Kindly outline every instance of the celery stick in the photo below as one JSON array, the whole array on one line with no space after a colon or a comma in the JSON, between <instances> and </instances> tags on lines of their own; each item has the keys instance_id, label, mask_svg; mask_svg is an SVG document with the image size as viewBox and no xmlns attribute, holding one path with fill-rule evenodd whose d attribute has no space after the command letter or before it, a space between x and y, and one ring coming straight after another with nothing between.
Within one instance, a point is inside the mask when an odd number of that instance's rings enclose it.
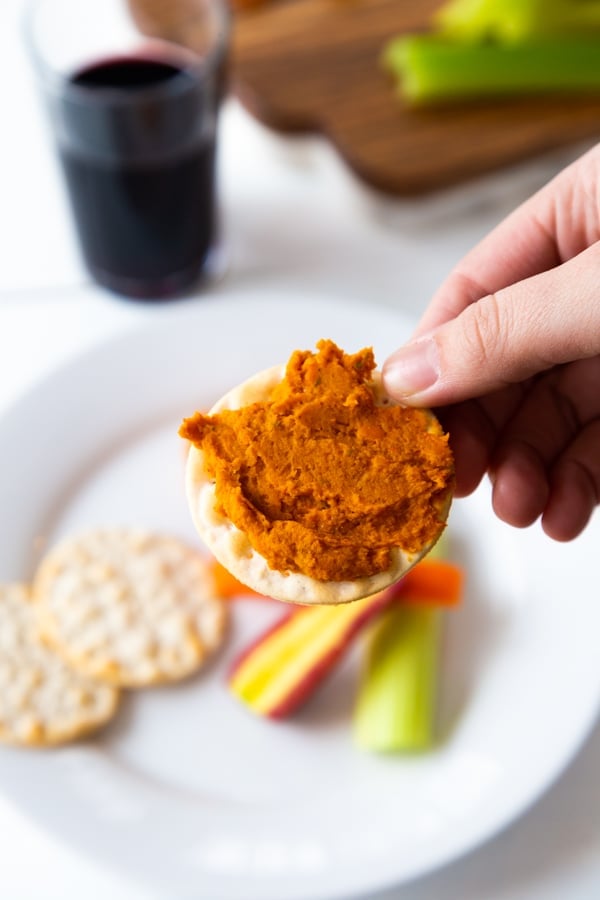
<instances>
[{"instance_id":1,"label":"celery stick","mask_svg":"<svg viewBox=\"0 0 600 900\"><path fill-rule=\"evenodd\" d=\"M465 41L476 41L487 38L494 34L498 18L498 0L451 0L443 5L432 15L432 23L435 28L449 37ZM505 6L512 5L511 0ZM505 17L507 12L505 8Z\"/></svg>"},{"instance_id":2,"label":"celery stick","mask_svg":"<svg viewBox=\"0 0 600 900\"><path fill-rule=\"evenodd\" d=\"M442 610L433 606L429 607L394 604L380 618L368 638L361 681L353 716L353 731L356 744L366 750L381 752L420 750L428 749L435 741L435 712L437 696L437 675L439 643L442 619ZM448 532L446 528L428 555L432 559L444 559L448 551Z\"/></svg>"},{"instance_id":3,"label":"celery stick","mask_svg":"<svg viewBox=\"0 0 600 900\"><path fill-rule=\"evenodd\" d=\"M384 613L370 637L363 675L353 715L353 733L357 745L363 749L378 752L427 750L433 745L435 734L434 726L437 688L438 649L442 612L435 607L413 606L397 604Z\"/></svg>"},{"instance_id":4,"label":"celery stick","mask_svg":"<svg viewBox=\"0 0 600 900\"><path fill-rule=\"evenodd\" d=\"M403 36L392 38L385 43L381 52L379 61L382 67L393 76L400 78L403 75L406 63L406 57L407 41L411 35L403 35Z\"/></svg>"},{"instance_id":5,"label":"celery stick","mask_svg":"<svg viewBox=\"0 0 600 900\"><path fill-rule=\"evenodd\" d=\"M508 46L496 44L463 44L445 40L434 35L416 34L392 40L384 50L383 65L401 81L403 95L408 102L417 104L492 95L499 96L546 92L600 92L600 41L581 39L540 41Z\"/></svg>"},{"instance_id":6,"label":"celery stick","mask_svg":"<svg viewBox=\"0 0 600 900\"><path fill-rule=\"evenodd\" d=\"M446 36L465 41L480 41L488 39L509 42L522 41L546 36L589 35L592 30L600 31L600 0L450 0L435 13L432 20L435 27Z\"/></svg>"}]
</instances>

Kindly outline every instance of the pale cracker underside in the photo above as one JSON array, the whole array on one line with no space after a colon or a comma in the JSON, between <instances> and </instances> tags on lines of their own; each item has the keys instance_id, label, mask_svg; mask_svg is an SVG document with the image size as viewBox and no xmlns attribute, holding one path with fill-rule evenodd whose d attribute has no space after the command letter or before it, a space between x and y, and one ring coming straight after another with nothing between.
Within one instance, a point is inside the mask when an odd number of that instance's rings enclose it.
<instances>
[{"instance_id":1,"label":"pale cracker underside","mask_svg":"<svg viewBox=\"0 0 600 900\"><path fill-rule=\"evenodd\" d=\"M252 547L246 535L216 509L215 485L205 471L202 451L191 445L186 470L186 490L191 513L198 532L220 563L240 581L257 592L283 601L304 604L338 604L356 600L384 589L397 581L430 550L434 542L415 555L398 548L392 551L392 565L386 570L371 576L349 581L321 581L299 573L285 573L271 569L264 557ZM285 366L279 365L259 373L232 389L213 406L209 414L214 414L226 409L236 409L268 399L273 389L285 376ZM373 373L378 402L385 406L391 402L382 389L379 373ZM446 520L450 505L450 495L440 510L441 519ZM431 430L441 430L437 420L431 414Z\"/></svg>"}]
</instances>

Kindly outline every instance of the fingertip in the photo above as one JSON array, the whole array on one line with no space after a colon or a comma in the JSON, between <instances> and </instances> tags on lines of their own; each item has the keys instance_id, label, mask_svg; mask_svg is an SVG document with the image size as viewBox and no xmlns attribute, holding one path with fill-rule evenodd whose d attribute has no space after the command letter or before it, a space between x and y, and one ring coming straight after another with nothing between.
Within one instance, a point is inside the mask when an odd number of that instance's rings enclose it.
<instances>
[{"instance_id":1,"label":"fingertip","mask_svg":"<svg viewBox=\"0 0 600 900\"><path fill-rule=\"evenodd\" d=\"M495 460L492 471L493 490L492 495L492 505L497 516L511 526L519 528L528 527L541 516L548 502L549 486L544 466L533 448L523 444L505 446Z\"/></svg>"},{"instance_id":2,"label":"fingertip","mask_svg":"<svg viewBox=\"0 0 600 900\"><path fill-rule=\"evenodd\" d=\"M545 533L555 541L566 542L573 540L584 530L590 519L596 504L594 493L590 489L589 481L579 466L566 460L553 474L550 496L542 517L542 526Z\"/></svg>"},{"instance_id":3,"label":"fingertip","mask_svg":"<svg viewBox=\"0 0 600 900\"><path fill-rule=\"evenodd\" d=\"M385 391L394 399L410 405L429 405L432 401L430 391L437 383L440 372L438 351L434 340L430 338L421 338L407 344L398 350L385 361L382 368L382 380Z\"/></svg>"}]
</instances>

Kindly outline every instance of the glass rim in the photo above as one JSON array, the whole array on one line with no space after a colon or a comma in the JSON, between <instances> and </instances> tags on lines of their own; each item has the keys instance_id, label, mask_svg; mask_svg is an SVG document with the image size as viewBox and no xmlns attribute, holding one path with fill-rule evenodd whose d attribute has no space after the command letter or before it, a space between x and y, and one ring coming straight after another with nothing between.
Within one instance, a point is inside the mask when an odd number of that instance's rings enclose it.
<instances>
[{"instance_id":1,"label":"glass rim","mask_svg":"<svg viewBox=\"0 0 600 900\"><path fill-rule=\"evenodd\" d=\"M190 75L197 81L206 72L212 71L226 55L230 32L231 17L228 3L224 0L210 0L211 8L215 10L217 31L214 43L206 54L201 54L182 44L162 38L147 37L145 46L149 49L148 58L152 47L159 47L168 51L164 56L165 63L172 62L180 71L172 78L157 84L136 87L136 91L126 91L121 88L109 86L95 87L93 91L95 102L121 103L127 105L158 96L176 95L190 89ZM21 29L24 41L35 71L45 90L52 88L58 91L67 88L74 100L78 95L88 103L91 92L86 85L77 84L70 81L75 72L63 71L50 63L45 57L34 34L34 22L37 9L54 0L27 0L21 15ZM126 54L116 53L114 59L126 58ZM144 34L140 30L140 37L145 38ZM140 54L138 59L144 59L144 55Z\"/></svg>"}]
</instances>

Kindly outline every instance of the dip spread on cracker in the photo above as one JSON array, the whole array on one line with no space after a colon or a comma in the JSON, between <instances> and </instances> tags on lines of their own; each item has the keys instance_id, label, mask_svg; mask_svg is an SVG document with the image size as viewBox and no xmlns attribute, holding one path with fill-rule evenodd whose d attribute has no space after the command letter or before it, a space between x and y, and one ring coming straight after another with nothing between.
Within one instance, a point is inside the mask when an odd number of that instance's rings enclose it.
<instances>
[{"instance_id":1,"label":"dip spread on cracker","mask_svg":"<svg viewBox=\"0 0 600 900\"><path fill-rule=\"evenodd\" d=\"M327 339L317 344L317 352L295 351L283 372L258 392L260 399L238 405L227 402L207 415L198 412L184 421L179 432L200 452L203 471L214 487L215 512L245 535L254 551L264 559L270 569L286 574L296 573L324 583L369 579L393 568L393 553L399 547L411 558L434 544L444 527L453 481L453 462L447 436L431 412L392 404L383 394L370 347L348 355Z\"/></svg>"}]
</instances>

